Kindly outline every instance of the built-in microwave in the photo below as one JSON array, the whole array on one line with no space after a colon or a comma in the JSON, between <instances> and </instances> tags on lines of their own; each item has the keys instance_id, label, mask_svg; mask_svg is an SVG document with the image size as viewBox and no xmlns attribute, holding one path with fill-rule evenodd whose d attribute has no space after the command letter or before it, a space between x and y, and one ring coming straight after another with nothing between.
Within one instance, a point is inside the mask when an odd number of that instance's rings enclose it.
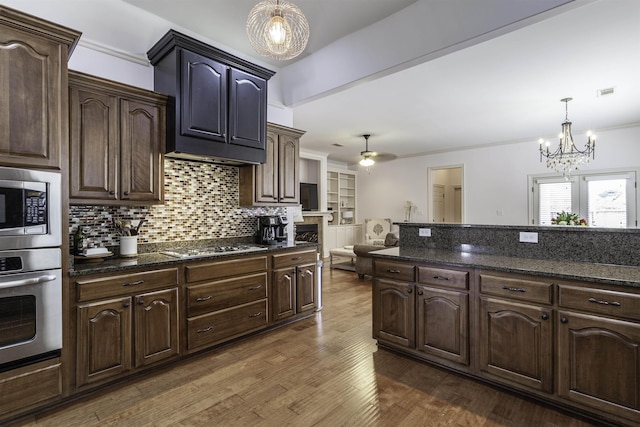
<instances>
[{"instance_id":1,"label":"built-in microwave","mask_svg":"<svg viewBox=\"0 0 640 427\"><path fill-rule=\"evenodd\" d=\"M4 167L0 167L0 250L15 249L24 249L60 246L62 242L61 227L61 177L59 173L46 171Z\"/></svg>"}]
</instances>

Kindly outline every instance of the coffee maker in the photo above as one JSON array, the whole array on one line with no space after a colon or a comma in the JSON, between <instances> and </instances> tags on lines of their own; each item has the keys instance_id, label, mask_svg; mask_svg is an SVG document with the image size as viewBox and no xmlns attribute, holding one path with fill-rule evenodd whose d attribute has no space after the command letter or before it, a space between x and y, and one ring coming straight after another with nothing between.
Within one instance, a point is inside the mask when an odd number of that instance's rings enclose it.
<instances>
[{"instance_id":1,"label":"coffee maker","mask_svg":"<svg viewBox=\"0 0 640 427\"><path fill-rule=\"evenodd\" d=\"M257 243L267 245L273 245L286 243L288 237L286 228L288 224L287 217L285 216L259 216L258 227Z\"/></svg>"}]
</instances>

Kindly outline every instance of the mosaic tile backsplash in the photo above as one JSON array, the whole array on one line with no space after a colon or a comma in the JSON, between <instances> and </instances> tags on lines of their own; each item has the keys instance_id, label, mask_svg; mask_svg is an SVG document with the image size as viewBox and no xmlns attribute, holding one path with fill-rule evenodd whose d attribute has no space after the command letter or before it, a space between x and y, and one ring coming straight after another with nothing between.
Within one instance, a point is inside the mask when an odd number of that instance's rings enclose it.
<instances>
[{"instance_id":1,"label":"mosaic tile backsplash","mask_svg":"<svg viewBox=\"0 0 640 427\"><path fill-rule=\"evenodd\" d=\"M78 226L83 226L88 238L88 242L100 246L115 246L119 244L119 237L113 224L113 219L131 220L136 221L145 218L138 237L138 244L217 239L228 239L254 236L257 229L257 217L263 215L282 215L286 213L284 208L239 207L239 176L237 167L173 159L165 159L164 168L165 203L161 205L135 206L71 205L69 215L69 235L70 241Z\"/></svg>"}]
</instances>

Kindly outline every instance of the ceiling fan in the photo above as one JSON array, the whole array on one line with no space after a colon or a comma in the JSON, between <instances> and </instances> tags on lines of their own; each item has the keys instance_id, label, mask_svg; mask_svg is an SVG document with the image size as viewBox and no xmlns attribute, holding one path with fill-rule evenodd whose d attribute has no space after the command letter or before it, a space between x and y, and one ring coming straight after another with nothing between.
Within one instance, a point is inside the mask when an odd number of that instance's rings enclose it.
<instances>
[{"instance_id":1,"label":"ceiling fan","mask_svg":"<svg viewBox=\"0 0 640 427\"><path fill-rule=\"evenodd\" d=\"M363 136L365 140L365 150L360 153L361 157L359 163L361 166L368 167L372 166L377 161L381 162L395 159L398 156L391 154L380 154L373 151L369 151L368 146L368 140L371 135L369 134L365 134L361 136Z\"/></svg>"}]
</instances>

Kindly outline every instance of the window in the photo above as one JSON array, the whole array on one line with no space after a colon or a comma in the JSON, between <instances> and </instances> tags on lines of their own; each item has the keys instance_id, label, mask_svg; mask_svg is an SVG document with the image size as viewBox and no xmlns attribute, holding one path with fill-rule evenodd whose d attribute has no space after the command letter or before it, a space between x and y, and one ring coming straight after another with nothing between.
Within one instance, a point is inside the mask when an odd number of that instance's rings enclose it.
<instances>
[{"instance_id":1,"label":"window","mask_svg":"<svg viewBox=\"0 0 640 427\"><path fill-rule=\"evenodd\" d=\"M580 218L585 218L590 226L597 227L620 228L637 226L636 213L636 171L625 171L623 172L577 174L568 179L558 176L530 176L530 219L529 223L537 225L551 225L557 213L563 211L577 213Z\"/></svg>"}]
</instances>

